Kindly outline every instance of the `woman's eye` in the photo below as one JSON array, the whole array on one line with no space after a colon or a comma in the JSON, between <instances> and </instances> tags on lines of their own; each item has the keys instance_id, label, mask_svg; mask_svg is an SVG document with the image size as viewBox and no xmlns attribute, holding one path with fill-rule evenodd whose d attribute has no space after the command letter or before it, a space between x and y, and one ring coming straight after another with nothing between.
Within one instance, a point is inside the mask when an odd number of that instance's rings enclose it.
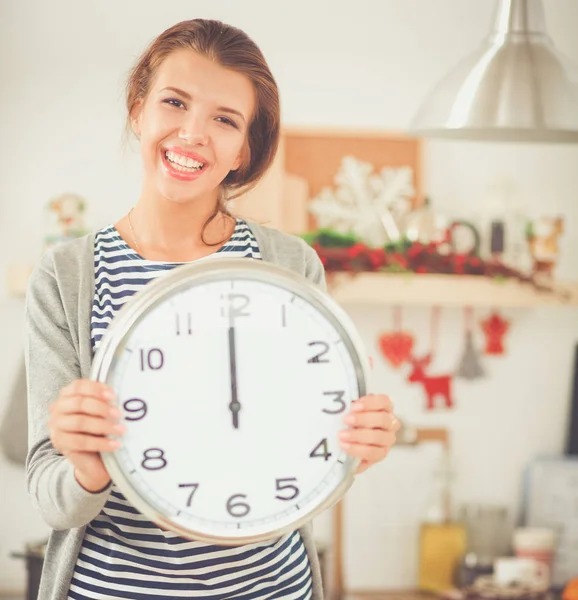
<instances>
[{"instance_id":1,"label":"woman's eye","mask_svg":"<svg viewBox=\"0 0 578 600\"><path fill-rule=\"evenodd\" d=\"M238 129L238 127L236 123L230 119L226 117L217 117L217 120L225 124L233 127L237 129Z\"/></svg>"},{"instance_id":2,"label":"woman's eye","mask_svg":"<svg viewBox=\"0 0 578 600\"><path fill-rule=\"evenodd\" d=\"M169 98L164 100L163 101L163 102L172 106L174 106L178 108L184 107L184 106L183 102L177 99L173 98Z\"/></svg>"}]
</instances>

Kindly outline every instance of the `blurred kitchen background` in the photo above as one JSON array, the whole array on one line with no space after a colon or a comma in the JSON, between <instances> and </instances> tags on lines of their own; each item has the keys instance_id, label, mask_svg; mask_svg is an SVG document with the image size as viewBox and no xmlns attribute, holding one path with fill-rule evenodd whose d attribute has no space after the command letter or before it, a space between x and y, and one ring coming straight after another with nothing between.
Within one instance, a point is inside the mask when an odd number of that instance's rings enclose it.
<instances>
[{"instance_id":1,"label":"blurred kitchen background","mask_svg":"<svg viewBox=\"0 0 578 600\"><path fill-rule=\"evenodd\" d=\"M578 563L578 470L573 459L562 460L569 450L578 324L578 304L572 282L578 282L578 138L572 143L419 139L414 143L412 203L417 231L424 233L438 215L476 225L485 252L492 254L491 222L501 222L495 254L507 253L513 222L541 223L562 216L563 231L556 240L554 273L541 296L530 283L517 290L519 303L487 286L478 293L444 278L432 283L430 304L427 286L412 292L411 285L388 300L388 283L366 280L356 291L353 279L342 303L354 320L373 359L372 389L389 394L405 426L399 443L386 460L359 478L338 511L319 518L315 526L330 589L371 594L444 588L447 569L466 570L466 552L499 556L513 553L513 528L524 525L552 525L566 541L563 560ZM123 86L129 67L150 40L176 21L199 17L220 19L244 29L262 48L281 90L283 123L289 134L337 136L346 154L348 136L385 141L407 134L418 110L430 92L458 61L478 48L491 29L496 3L490 0L294 0L290 2L257 0L174 0L168 3L136 1L0 0L0 273L0 376L5 383L0 398L0 421L25 393L21 388L24 324L22 289L28 266L37 260L54 224L48 202L69 193L84 199L83 225L94 231L126 214L137 198L140 167L137 145L123 140L125 121ZM26 548L46 538L47 529L27 498L23 467L4 450L0 455L0 594L24 596L27 586ZM425 384L407 381L412 369L407 360L395 365L395 349L383 336L408 331L416 357L432 352L428 375L445 375L452 384L453 407L440 401L428 409ZM578 66L578 0L543 0L547 31L568 62ZM484 372L471 378L454 376L467 350ZM284 198L284 210L258 216L281 227L291 201ZM274 210L283 197L272 198L268 209L262 198L252 209ZM520 269L532 263L525 248L518 257ZM564 301L555 289L566 281L570 300ZM564 582L578 575L565 566ZM465 509L470 538L463 537ZM235 205L240 214L246 207L242 200ZM551 524L553 509L560 522Z\"/></svg>"}]
</instances>

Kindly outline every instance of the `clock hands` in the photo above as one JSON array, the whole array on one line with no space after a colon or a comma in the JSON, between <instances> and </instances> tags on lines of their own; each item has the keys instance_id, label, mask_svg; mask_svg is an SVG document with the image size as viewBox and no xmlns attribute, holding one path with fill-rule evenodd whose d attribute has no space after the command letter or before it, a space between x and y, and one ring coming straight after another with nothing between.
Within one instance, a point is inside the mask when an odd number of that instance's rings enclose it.
<instances>
[{"instance_id":1,"label":"clock hands","mask_svg":"<svg viewBox=\"0 0 578 600\"><path fill-rule=\"evenodd\" d=\"M232 424L235 429L239 429L239 412L241 409L241 405L238 400L237 383L236 351L235 334L235 328L231 322L228 330L229 350L230 375L231 395L231 401L229 405L229 408L232 414Z\"/></svg>"}]
</instances>

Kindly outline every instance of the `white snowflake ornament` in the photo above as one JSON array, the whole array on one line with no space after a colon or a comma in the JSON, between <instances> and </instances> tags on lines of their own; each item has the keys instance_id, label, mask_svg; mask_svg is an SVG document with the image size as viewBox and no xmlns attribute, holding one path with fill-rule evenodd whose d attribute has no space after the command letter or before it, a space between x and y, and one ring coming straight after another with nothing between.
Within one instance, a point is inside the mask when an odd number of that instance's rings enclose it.
<instances>
[{"instance_id":1,"label":"white snowflake ornament","mask_svg":"<svg viewBox=\"0 0 578 600\"><path fill-rule=\"evenodd\" d=\"M407 166L405 167L386 167L382 168L379 175L373 175L370 181L371 188L379 205L388 207L398 225L412 209L412 200L415 194L415 189L413 183L413 171L411 167Z\"/></svg>"},{"instance_id":2,"label":"white snowflake ornament","mask_svg":"<svg viewBox=\"0 0 578 600\"><path fill-rule=\"evenodd\" d=\"M412 182L413 176L411 167L391 168L383 168L379 174L374 174L372 164L361 161L352 156L344 156L335 178L335 188L324 188L309 204L308 210L315 216L319 229L330 229L343 234L352 234L371 247L379 247L390 241L397 241L400 237L399 219L409 209L414 191Z\"/></svg>"}]
</instances>

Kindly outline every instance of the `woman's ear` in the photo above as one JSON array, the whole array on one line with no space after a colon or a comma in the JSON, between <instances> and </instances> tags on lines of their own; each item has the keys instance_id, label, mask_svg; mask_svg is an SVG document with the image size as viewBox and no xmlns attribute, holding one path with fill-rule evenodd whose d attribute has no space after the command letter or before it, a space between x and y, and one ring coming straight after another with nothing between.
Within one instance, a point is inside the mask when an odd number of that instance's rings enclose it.
<instances>
[{"instance_id":1,"label":"woman's ear","mask_svg":"<svg viewBox=\"0 0 578 600\"><path fill-rule=\"evenodd\" d=\"M237 171L242 164L243 162L242 157L240 154L235 160L230 170L231 171Z\"/></svg>"},{"instance_id":2,"label":"woman's ear","mask_svg":"<svg viewBox=\"0 0 578 600\"><path fill-rule=\"evenodd\" d=\"M250 152L248 144L249 143L245 143L237 156L234 161L232 166L230 170L232 171L236 171L244 164L248 165L250 161Z\"/></svg>"},{"instance_id":3,"label":"woman's ear","mask_svg":"<svg viewBox=\"0 0 578 600\"><path fill-rule=\"evenodd\" d=\"M135 102L135 103L131 112L130 119L131 127L136 137L140 140L141 130L141 116L143 105L143 101L140 99Z\"/></svg>"}]
</instances>

